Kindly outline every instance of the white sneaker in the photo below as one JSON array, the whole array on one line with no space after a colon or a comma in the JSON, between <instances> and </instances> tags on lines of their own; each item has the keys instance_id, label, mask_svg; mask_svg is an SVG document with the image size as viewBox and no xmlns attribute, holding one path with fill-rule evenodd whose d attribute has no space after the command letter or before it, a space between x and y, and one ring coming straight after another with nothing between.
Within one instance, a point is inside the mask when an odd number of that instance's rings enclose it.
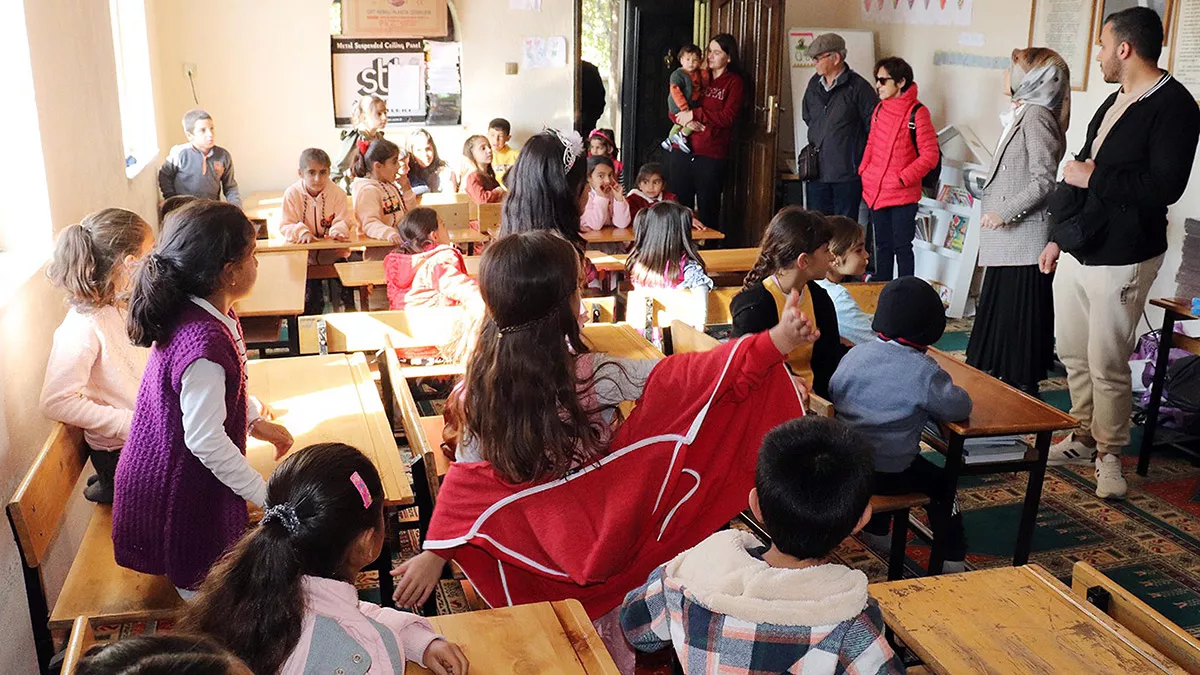
<instances>
[{"instance_id":1,"label":"white sneaker","mask_svg":"<svg viewBox=\"0 0 1200 675\"><path fill-rule=\"evenodd\" d=\"M692 152L688 143L687 136L685 136L681 133L677 133L671 137L671 139L679 149L688 154Z\"/></svg>"},{"instance_id":2,"label":"white sneaker","mask_svg":"<svg viewBox=\"0 0 1200 675\"><path fill-rule=\"evenodd\" d=\"M1097 497L1105 499L1125 499L1127 492L1127 483L1122 474L1122 466L1120 457L1114 454L1104 453L1098 456L1095 463L1096 467L1095 475L1097 484L1096 491Z\"/></svg>"},{"instance_id":3,"label":"white sneaker","mask_svg":"<svg viewBox=\"0 0 1200 675\"><path fill-rule=\"evenodd\" d=\"M1093 447L1089 447L1077 439L1073 432L1063 440L1051 446L1048 455L1048 466L1059 466L1071 464L1086 465L1093 463L1097 457L1097 450Z\"/></svg>"}]
</instances>

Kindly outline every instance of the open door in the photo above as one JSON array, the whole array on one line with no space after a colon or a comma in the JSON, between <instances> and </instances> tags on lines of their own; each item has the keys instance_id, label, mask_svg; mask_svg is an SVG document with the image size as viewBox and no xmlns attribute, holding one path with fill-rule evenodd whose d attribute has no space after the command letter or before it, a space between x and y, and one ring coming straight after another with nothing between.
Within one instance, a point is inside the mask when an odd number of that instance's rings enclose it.
<instances>
[{"instance_id":1,"label":"open door","mask_svg":"<svg viewBox=\"0 0 1200 675\"><path fill-rule=\"evenodd\" d=\"M744 239L740 245L757 246L774 211L777 165L777 140L784 51L783 0L712 0L712 34L731 33L738 43L741 68L746 81L746 105L748 109L743 119L742 130L735 138L723 202L724 218L728 232L741 232Z\"/></svg>"}]
</instances>

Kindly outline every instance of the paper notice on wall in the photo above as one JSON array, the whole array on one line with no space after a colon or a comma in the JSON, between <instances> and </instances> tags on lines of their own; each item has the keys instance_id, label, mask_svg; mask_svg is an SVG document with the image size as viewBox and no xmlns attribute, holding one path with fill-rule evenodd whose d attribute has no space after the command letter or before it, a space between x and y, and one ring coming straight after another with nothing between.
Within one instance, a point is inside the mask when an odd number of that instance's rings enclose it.
<instances>
[{"instance_id":1,"label":"paper notice on wall","mask_svg":"<svg viewBox=\"0 0 1200 675\"><path fill-rule=\"evenodd\" d=\"M1200 0L1182 0L1177 6L1178 17L1174 35L1170 66L1173 76L1188 88L1194 98L1200 101Z\"/></svg>"},{"instance_id":2,"label":"paper notice on wall","mask_svg":"<svg viewBox=\"0 0 1200 675\"><path fill-rule=\"evenodd\" d=\"M342 0L343 37L387 37L396 36L419 37L445 37L448 31L447 0Z\"/></svg>"},{"instance_id":3,"label":"paper notice on wall","mask_svg":"<svg viewBox=\"0 0 1200 675\"><path fill-rule=\"evenodd\" d=\"M523 49L523 62L525 68L554 68L565 67L567 63L567 47L566 38L561 36L552 37L534 37L525 39Z\"/></svg>"},{"instance_id":4,"label":"paper notice on wall","mask_svg":"<svg viewBox=\"0 0 1200 675\"><path fill-rule=\"evenodd\" d=\"M957 6L952 9L953 23L959 26L970 26L972 22L973 0L950 0Z\"/></svg>"},{"instance_id":5,"label":"paper notice on wall","mask_svg":"<svg viewBox=\"0 0 1200 675\"><path fill-rule=\"evenodd\" d=\"M333 38L331 46L335 125L349 125L350 112L360 97L373 94L382 97L387 103L388 123L423 122L426 114L425 57L424 40Z\"/></svg>"}]
</instances>

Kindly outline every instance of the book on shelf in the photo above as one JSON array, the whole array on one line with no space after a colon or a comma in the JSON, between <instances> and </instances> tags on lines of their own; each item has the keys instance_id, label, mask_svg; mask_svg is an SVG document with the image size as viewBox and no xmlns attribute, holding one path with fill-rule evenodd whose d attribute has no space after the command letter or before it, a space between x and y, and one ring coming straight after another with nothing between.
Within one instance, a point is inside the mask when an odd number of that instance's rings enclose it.
<instances>
[{"instance_id":1,"label":"book on shelf","mask_svg":"<svg viewBox=\"0 0 1200 675\"><path fill-rule=\"evenodd\" d=\"M974 198L965 187L952 185L943 185L938 196L938 200L946 204L971 208L974 202Z\"/></svg>"},{"instance_id":2,"label":"book on shelf","mask_svg":"<svg viewBox=\"0 0 1200 675\"><path fill-rule=\"evenodd\" d=\"M1028 450L1027 446L1019 441L1014 441L1004 445L968 446L964 443L963 456L964 465L984 463L1018 461L1024 459Z\"/></svg>"},{"instance_id":3,"label":"book on shelf","mask_svg":"<svg viewBox=\"0 0 1200 675\"><path fill-rule=\"evenodd\" d=\"M926 280L938 293L943 303L944 307L949 308L953 295L953 289L941 282L934 280Z\"/></svg>"},{"instance_id":4,"label":"book on shelf","mask_svg":"<svg viewBox=\"0 0 1200 675\"><path fill-rule=\"evenodd\" d=\"M976 448L999 447L1010 446L1021 441L1021 436L1017 435L1006 435L1002 436L976 437L964 438L964 448Z\"/></svg>"},{"instance_id":5,"label":"book on shelf","mask_svg":"<svg viewBox=\"0 0 1200 675\"><path fill-rule=\"evenodd\" d=\"M915 222L915 238L922 241L932 243L935 224L934 218L932 214L919 212L916 217Z\"/></svg>"},{"instance_id":6,"label":"book on shelf","mask_svg":"<svg viewBox=\"0 0 1200 675\"><path fill-rule=\"evenodd\" d=\"M954 213L950 218L948 222L948 228L944 244L944 247L958 252L962 252L965 242L969 221L970 220Z\"/></svg>"}]
</instances>

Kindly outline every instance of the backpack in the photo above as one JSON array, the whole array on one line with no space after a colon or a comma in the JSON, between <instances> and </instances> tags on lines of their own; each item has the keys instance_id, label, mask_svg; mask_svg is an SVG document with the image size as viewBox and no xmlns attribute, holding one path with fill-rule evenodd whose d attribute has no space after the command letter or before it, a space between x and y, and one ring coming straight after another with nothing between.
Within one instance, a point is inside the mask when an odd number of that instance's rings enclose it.
<instances>
[{"instance_id":1,"label":"backpack","mask_svg":"<svg viewBox=\"0 0 1200 675\"><path fill-rule=\"evenodd\" d=\"M942 166L942 156L939 148L937 162L933 168L922 178L921 182L922 188L936 192L939 185ZM924 105L918 102L912 109L908 125L910 133L910 138L915 151L919 154L919 148L917 144L916 119L917 110Z\"/></svg>"},{"instance_id":2,"label":"backpack","mask_svg":"<svg viewBox=\"0 0 1200 675\"><path fill-rule=\"evenodd\" d=\"M1173 347L1168 357L1168 364L1157 421L1161 426L1183 430L1195 429L1200 420L1200 357L1178 347ZM1135 412L1134 419L1137 424L1145 424L1147 416L1146 411L1149 404L1150 394L1149 388L1155 373L1159 343L1160 331L1151 331L1140 338L1132 358L1149 360L1142 373L1142 384L1147 387L1140 397L1139 405L1141 409Z\"/></svg>"}]
</instances>

